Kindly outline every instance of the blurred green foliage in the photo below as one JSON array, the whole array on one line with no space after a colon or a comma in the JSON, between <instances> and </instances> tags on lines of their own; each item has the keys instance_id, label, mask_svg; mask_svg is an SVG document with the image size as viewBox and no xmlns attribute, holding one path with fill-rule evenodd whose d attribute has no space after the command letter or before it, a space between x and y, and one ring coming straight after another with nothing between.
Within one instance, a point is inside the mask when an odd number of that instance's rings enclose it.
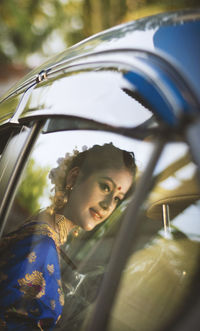
<instances>
[{"instance_id":1,"label":"blurred green foliage","mask_svg":"<svg viewBox=\"0 0 200 331\"><path fill-rule=\"evenodd\" d=\"M20 206L23 208L30 214L34 213L40 209L40 204L39 200L42 196L45 188L47 184L47 175L49 171L49 167L43 168L41 167L35 163L34 159L30 159L30 160L27 166L26 171L18 191L16 199Z\"/></svg>"},{"instance_id":2,"label":"blurred green foliage","mask_svg":"<svg viewBox=\"0 0 200 331\"><path fill-rule=\"evenodd\" d=\"M172 11L186 9L191 9L195 8L200 7L200 5L199 0L167 0L163 1L155 0L142 0L138 1L128 0L127 1L129 5L129 9L124 17L124 21L128 21L133 20L152 15L169 11Z\"/></svg>"},{"instance_id":3,"label":"blurred green foliage","mask_svg":"<svg viewBox=\"0 0 200 331\"><path fill-rule=\"evenodd\" d=\"M46 57L51 55L61 50L95 33L120 23L141 17L165 11L186 8L191 8L199 6L199 0L166 0L161 2L160 0L63 0L0 0L0 61L1 65L5 63L23 63L28 55L38 52ZM50 50L47 46L51 44Z\"/></svg>"}]
</instances>

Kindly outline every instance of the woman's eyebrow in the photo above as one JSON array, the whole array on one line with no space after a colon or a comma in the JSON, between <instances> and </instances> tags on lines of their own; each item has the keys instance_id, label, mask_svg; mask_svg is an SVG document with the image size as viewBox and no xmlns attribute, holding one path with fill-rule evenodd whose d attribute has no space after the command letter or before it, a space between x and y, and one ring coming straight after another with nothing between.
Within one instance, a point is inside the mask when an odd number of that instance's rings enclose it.
<instances>
[{"instance_id":1,"label":"woman's eyebrow","mask_svg":"<svg viewBox=\"0 0 200 331\"><path fill-rule=\"evenodd\" d=\"M114 181L109 177L103 176L100 177L103 179L109 181L113 184L114 187L116 187L116 185Z\"/></svg>"}]
</instances>

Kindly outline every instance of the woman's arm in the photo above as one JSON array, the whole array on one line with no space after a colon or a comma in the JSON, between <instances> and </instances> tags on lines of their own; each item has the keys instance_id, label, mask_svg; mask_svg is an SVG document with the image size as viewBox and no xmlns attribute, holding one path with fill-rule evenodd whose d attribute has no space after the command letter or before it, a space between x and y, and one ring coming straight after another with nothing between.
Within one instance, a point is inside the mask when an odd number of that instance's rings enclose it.
<instances>
[{"instance_id":1,"label":"woman's arm","mask_svg":"<svg viewBox=\"0 0 200 331\"><path fill-rule=\"evenodd\" d=\"M0 295L0 318L6 322L8 330L16 330L20 325L20 330L31 325L41 329L45 328L50 330L55 325L61 314L64 301L61 284L58 256L54 240L47 235L40 234L30 235L22 239L10 243L8 256L4 257L5 263L1 266Z\"/></svg>"}]
</instances>

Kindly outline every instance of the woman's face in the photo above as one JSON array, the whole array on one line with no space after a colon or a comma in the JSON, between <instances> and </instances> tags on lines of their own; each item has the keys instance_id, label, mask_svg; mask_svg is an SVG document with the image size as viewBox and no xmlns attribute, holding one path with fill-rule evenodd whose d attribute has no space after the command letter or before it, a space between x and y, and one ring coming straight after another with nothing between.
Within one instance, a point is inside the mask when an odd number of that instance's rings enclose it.
<instances>
[{"instance_id":1,"label":"woman's face","mask_svg":"<svg viewBox=\"0 0 200 331\"><path fill-rule=\"evenodd\" d=\"M117 206L121 200L123 200L132 183L132 175L127 169L124 168L120 169L106 169L89 175L86 179L76 183L70 193L69 199L64 210L64 215L73 222L83 228L84 230L89 231L99 224L106 220L111 214Z\"/></svg>"}]
</instances>

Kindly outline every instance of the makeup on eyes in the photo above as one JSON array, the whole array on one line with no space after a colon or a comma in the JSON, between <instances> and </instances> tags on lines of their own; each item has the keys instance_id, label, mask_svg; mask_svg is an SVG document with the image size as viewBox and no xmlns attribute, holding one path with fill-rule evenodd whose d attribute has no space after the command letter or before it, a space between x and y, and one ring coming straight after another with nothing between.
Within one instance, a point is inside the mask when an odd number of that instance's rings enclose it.
<instances>
[{"instance_id":1,"label":"makeup on eyes","mask_svg":"<svg viewBox=\"0 0 200 331\"><path fill-rule=\"evenodd\" d=\"M121 191L122 186L117 187L117 186L111 178L106 177L102 177L101 180L104 182L100 182L100 185L103 190L107 192L109 192L116 188L118 190L116 191ZM120 196L115 197L119 200L118 202L120 202L121 199L122 201L125 195L123 192L119 192ZM110 183L107 183L108 182Z\"/></svg>"},{"instance_id":2,"label":"makeup on eyes","mask_svg":"<svg viewBox=\"0 0 200 331\"><path fill-rule=\"evenodd\" d=\"M106 183L104 182L100 182L99 184L101 189L106 192L110 192L111 190L110 186Z\"/></svg>"}]
</instances>

